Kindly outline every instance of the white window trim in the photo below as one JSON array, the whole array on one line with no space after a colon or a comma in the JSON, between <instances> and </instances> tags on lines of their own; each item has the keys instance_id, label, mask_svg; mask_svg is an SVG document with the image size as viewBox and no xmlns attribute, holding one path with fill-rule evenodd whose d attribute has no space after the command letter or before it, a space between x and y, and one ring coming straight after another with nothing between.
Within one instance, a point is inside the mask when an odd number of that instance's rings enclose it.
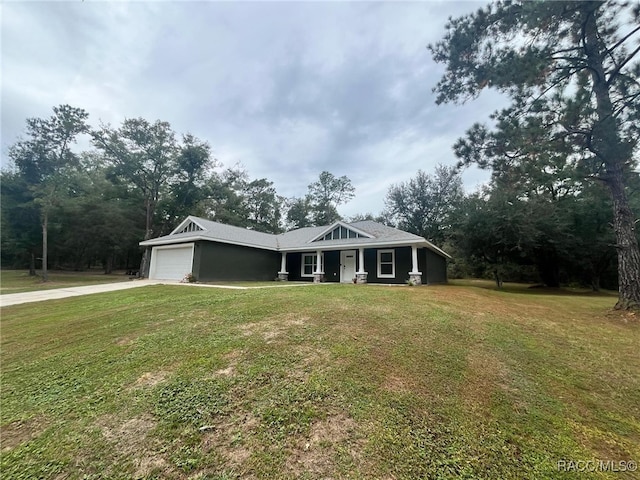
<instances>
[{"instance_id":1,"label":"white window trim","mask_svg":"<svg viewBox=\"0 0 640 480\"><path fill-rule=\"evenodd\" d=\"M396 267L395 260L395 249L386 249L382 250L377 250L377 278L395 278L395 271ZM392 270L392 274L381 274L381 255L384 253L391 253L392 257L391 260ZM386 261L385 264L389 264Z\"/></svg>"},{"instance_id":2,"label":"white window trim","mask_svg":"<svg viewBox=\"0 0 640 480\"><path fill-rule=\"evenodd\" d=\"M315 259L317 255L314 251L314 253L302 253L301 258L301 277L314 277L317 267ZM314 258L313 267L313 272L310 274L305 274L304 268L305 264L304 260L305 256L311 256ZM321 252L321 271L324 272L324 252Z\"/></svg>"}]
</instances>

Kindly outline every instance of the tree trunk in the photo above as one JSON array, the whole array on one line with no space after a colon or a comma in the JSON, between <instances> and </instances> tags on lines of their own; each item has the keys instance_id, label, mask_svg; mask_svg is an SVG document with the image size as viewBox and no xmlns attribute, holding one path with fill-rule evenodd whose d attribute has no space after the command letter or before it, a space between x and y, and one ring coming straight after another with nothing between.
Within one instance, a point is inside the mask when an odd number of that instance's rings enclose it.
<instances>
[{"instance_id":1,"label":"tree trunk","mask_svg":"<svg viewBox=\"0 0 640 480\"><path fill-rule=\"evenodd\" d=\"M30 257L30 263L29 272L29 276L36 276L35 256L35 252L32 251Z\"/></svg>"},{"instance_id":2,"label":"tree trunk","mask_svg":"<svg viewBox=\"0 0 640 480\"><path fill-rule=\"evenodd\" d=\"M620 137L614 109L611 99L604 65L606 50L599 37L596 16L601 12L597 10L603 6L599 3L585 2L581 4L585 20L583 24L584 32L584 49L593 84L593 90L596 100L597 121L592 130L592 151L604 162L606 172L601 176L609 189L613 202L613 220L618 258L618 271L619 297L615 309L632 309L640 308L640 250L635 231L635 218L629 204L624 181L625 166L632 153L631 148L623 143Z\"/></svg>"},{"instance_id":3,"label":"tree trunk","mask_svg":"<svg viewBox=\"0 0 640 480\"><path fill-rule=\"evenodd\" d=\"M151 238L153 234L152 227L152 222L153 214L155 209L155 205L151 199L147 198L146 203L146 222L145 235L144 240L147 240ZM149 274L151 249L146 247L143 253L140 266L139 275L142 278L147 278Z\"/></svg>"},{"instance_id":4,"label":"tree trunk","mask_svg":"<svg viewBox=\"0 0 640 480\"><path fill-rule=\"evenodd\" d=\"M640 251L635 231L635 219L627 198L622 179L613 178L608 182L613 200L614 216L613 222L616 235L618 255L618 270L619 298L615 309L632 309L640 308ZM611 175L616 178L619 175Z\"/></svg>"},{"instance_id":5,"label":"tree trunk","mask_svg":"<svg viewBox=\"0 0 640 480\"><path fill-rule=\"evenodd\" d=\"M503 287L503 282L498 270L498 268L495 268L494 271L494 276L497 288L500 289Z\"/></svg>"},{"instance_id":6,"label":"tree trunk","mask_svg":"<svg viewBox=\"0 0 640 480\"><path fill-rule=\"evenodd\" d=\"M104 264L104 273L107 274L111 274L113 271L113 254L109 254L106 258Z\"/></svg>"},{"instance_id":7,"label":"tree trunk","mask_svg":"<svg viewBox=\"0 0 640 480\"><path fill-rule=\"evenodd\" d=\"M550 288L560 288L560 275L558 257L556 252L550 249L541 249L536 252L538 274L543 284Z\"/></svg>"},{"instance_id":8,"label":"tree trunk","mask_svg":"<svg viewBox=\"0 0 640 480\"><path fill-rule=\"evenodd\" d=\"M42 265L42 281L47 283L48 279L48 267L47 269L48 261L48 213L45 207L43 214L42 232L43 236L43 242Z\"/></svg>"}]
</instances>

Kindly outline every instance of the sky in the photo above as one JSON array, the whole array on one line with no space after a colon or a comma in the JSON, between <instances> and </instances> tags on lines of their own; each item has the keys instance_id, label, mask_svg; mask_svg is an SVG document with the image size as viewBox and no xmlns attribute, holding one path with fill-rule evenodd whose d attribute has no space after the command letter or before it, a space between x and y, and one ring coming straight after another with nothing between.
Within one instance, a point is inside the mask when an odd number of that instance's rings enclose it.
<instances>
[{"instance_id":1,"label":"sky","mask_svg":"<svg viewBox=\"0 0 640 480\"><path fill-rule=\"evenodd\" d=\"M354 199L338 209L343 216L381 212L390 185L411 179L419 169L431 174L437 164L453 165L457 162L451 146L475 122L482 122L504 102L498 94L489 92L463 105L436 105L432 89L445 71L442 65L434 63L426 46L443 38L447 19L476 11L484 2L431 1L411 2L317 2L109 1L35 2L5 0L1 5L1 164L8 165L7 150L23 132L27 117L50 117L54 105L67 104L88 110L93 127L105 122L116 128L127 118L168 121L178 134L190 133L211 145L213 156L225 166L243 165L252 179L266 177L285 197L302 196L323 170L349 178L357 191ZM488 179L489 173L472 168L462 173L466 191L473 191ZM79 148L91 148L87 139L81 139Z\"/></svg>"}]
</instances>

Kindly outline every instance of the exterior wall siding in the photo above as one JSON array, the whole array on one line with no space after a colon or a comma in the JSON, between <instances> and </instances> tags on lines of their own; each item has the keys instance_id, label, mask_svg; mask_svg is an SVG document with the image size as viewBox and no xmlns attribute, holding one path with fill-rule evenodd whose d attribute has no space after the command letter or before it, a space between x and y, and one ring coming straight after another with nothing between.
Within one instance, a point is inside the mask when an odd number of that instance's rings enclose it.
<instances>
[{"instance_id":1,"label":"exterior wall siding","mask_svg":"<svg viewBox=\"0 0 640 480\"><path fill-rule=\"evenodd\" d=\"M291 281L313 281L313 277L304 277L301 275L302 261L302 254L315 254L315 251L310 251L308 252L291 252L287 254L287 270L289 273L288 279ZM340 282L340 251L324 251L324 263L325 281L330 282Z\"/></svg>"},{"instance_id":2,"label":"exterior wall siding","mask_svg":"<svg viewBox=\"0 0 640 480\"><path fill-rule=\"evenodd\" d=\"M195 244L193 273L197 281L267 281L274 280L280 267L280 253L278 252L236 245L200 241Z\"/></svg>"},{"instance_id":3,"label":"exterior wall siding","mask_svg":"<svg viewBox=\"0 0 640 480\"><path fill-rule=\"evenodd\" d=\"M340 282L340 251L326 251L324 254L324 259L325 265L324 269L325 273L325 282Z\"/></svg>"},{"instance_id":4,"label":"exterior wall siding","mask_svg":"<svg viewBox=\"0 0 640 480\"><path fill-rule=\"evenodd\" d=\"M411 247L396 247L395 249L395 278L390 278L384 277L380 278L377 274L378 270L378 250L389 250L392 248L385 248L365 249L364 253L365 269L368 273L367 280L368 283L375 283L398 284L404 283L408 280L411 269Z\"/></svg>"},{"instance_id":5,"label":"exterior wall siding","mask_svg":"<svg viewBox=\"0 0 640 480\"><path fill-rule=\"evenodd\" d=\"M431 284L436 283L445 283L448 281L447 274L447 266L446 259L430 250L425 248L424 250L425 263L425 267L420 266L423 273L423 283Z\"/></svg>"},{"instance_id":6,"label":"exterior wall siding","mask_svg":"<svg viewBox=\"0 0 640 480\"><path fill-rule=\"evenodd\" d=\"M274 280L280 268L281 253L235 245L201 241L195 243L193 273L197 281L267 281ZM368 273L367 282L372 283L401 284L406 282L412 267L411 262L411 247L395 247L395 278L377 277L377 262L378 250L389 250L385 248L364 249L365 269ZM418 264L424 284L447 282L446 259L426 248L419 248L418 253ZM340 250L324 251L324 262L325 282L340 282ZM287 268L289 281L313 281L313 277L301 277L302 252L289 252L287 256ZM311 251L303 253L315 253Z\"/></svg>"},{"instance_id":7,"label":"exterior wall siding","mask_svg":"<svg viewBox=\"0 0 640 480\"><path fill-rule=\"evenodd\" d=\"M301 271L302 253L292 252L287 254L287 271L289 272L288 279L291 281L313 281L313 277L301 277Z\"/></svg>"}]
</instances>

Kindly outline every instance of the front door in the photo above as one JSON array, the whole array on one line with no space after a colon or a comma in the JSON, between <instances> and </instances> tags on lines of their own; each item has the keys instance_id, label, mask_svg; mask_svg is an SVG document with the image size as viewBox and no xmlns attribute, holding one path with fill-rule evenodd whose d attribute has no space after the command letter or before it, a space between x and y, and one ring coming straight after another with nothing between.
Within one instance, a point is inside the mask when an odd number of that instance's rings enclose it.
<instances>
[{"instance_id":1,"label":"front door","mask_svg":"<svg viewBox=\"0 0 640 480\"><path fill-rule=\"evenodd\" d=\"M341 251L341 274L340 281L343 283L351 283L356 275L356 250L348 250L346 251Z\"/></svg>"}]
</instances>

